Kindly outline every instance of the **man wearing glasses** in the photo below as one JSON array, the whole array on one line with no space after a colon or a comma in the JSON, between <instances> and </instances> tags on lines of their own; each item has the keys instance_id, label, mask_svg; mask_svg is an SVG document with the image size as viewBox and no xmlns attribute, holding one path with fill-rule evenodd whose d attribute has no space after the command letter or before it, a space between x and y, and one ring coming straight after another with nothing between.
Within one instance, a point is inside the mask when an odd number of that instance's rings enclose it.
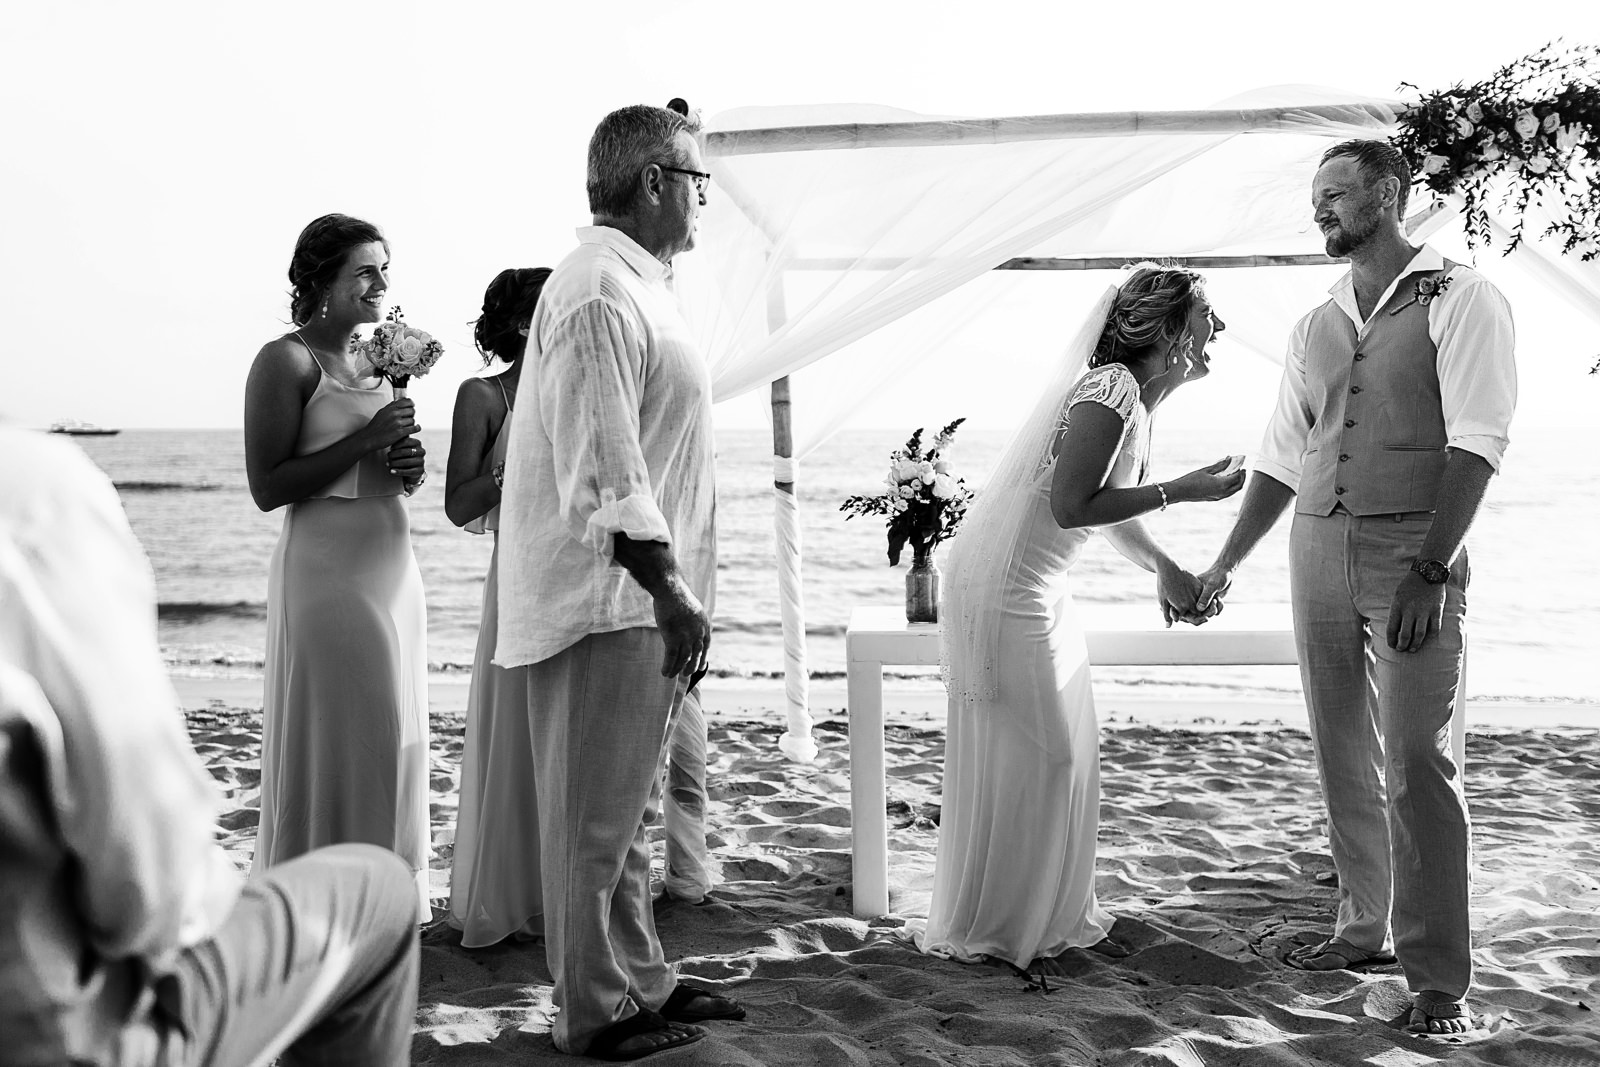
<instances>
[{"instance_id":1,"label":"man wearing glasses","mask_svg":"<svg viewBox=\"0 0 1600 1067\"><path fill-rule=\"evenodd\" d=\"M551 1035L561 1051L630 1060L705 1037L696 1021L744 1016L733 1001L679 984L664 958L651 913L646 826L655 816L657 782L668 732L694 676L705 668L716 567L710 378L670 289L670 263L692 247L707 184L693 121L674 111L641 105L621 109L603 118L589 144L587 187L594 225L578 230L580 244L549 276L531 324L522 385L523 414L513 423L506 461L502 508L501 624L496 663L526 667L540 823L548 958L560 1010Z\"/></svg>"}]
</instances>

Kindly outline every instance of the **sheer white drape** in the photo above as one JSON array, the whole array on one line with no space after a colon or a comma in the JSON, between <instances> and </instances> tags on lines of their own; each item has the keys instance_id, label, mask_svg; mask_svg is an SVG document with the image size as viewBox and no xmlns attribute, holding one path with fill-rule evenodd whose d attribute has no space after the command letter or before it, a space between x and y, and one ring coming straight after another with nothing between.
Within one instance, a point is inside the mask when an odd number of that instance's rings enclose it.
<instances>
[{"instance_id":1,"label":"sheer white drape","mask_svg":"<svg viewBox=\"0 0 1600 1067\"><path fill-rule=\"evenodd\" d=\"M681 258L678 292L710 362L716 399L728 400L846 350L826 371L846 360L848 387L811 391L793 413L793 461L781 464L777 480L798 480L798 464L911 361L937 348L965 318L981 310L984 285L969 285L1009 259L1027 256L1109 257L1128 261L1161 256L1319 253L1322 243L1310 220L1308 189L1321 152L1340 139L1389 133L1399 104L1310 87L1279 87L1250 93L1204 111L981 120L938 118L864 105L745 109L716 116L709 124L704 153L715 179L701 221L700 254ZM1230 338L1279 363L1289 326L1338 275L1337 267L1210 271L1218 303L1251 309L1230 322ZM775 507L790 723L782 747L798 759L815 753L806 701L798 516L793 495L778 492ZM1528 251L1529 263L1600 310L1596 271ZM1089 309L1087 303L1062 315L1075 322Z\"/></svg>"},{"instance_id":2,"label":"sheer white drape","mask_svg":"<svg viewBox=\"0 0 1600 1067\"><path fill-rule=\"evenodd\" d=\"M1076 254L1181 254L1249 244L1293 243L1305 223L1264 188L1285 182L1282 170L1302 171L1329 139L1383 129L1394 113L1384 102L1304 90L1239 99L1208 113L949 121L865 106L751 110L719 116L710 123L705 154L716 181L700 227L701 256L684 257L676 279L681 300L709 358L717 400L727 399L774 381L912 315L1011 258L1070 249ZM796 412L791 479L798 464L908 359L928 349L971 308L958 301L901 326L899 344L864 347L855 386ZM783 748L798 759L815 752L806 700L798 517L793 496L777 491L775 509L789 717ZM1247 171L1222 161L1200 172L1192 166L1241 139L1259 146ZM1174 195L1194 203L1202 188L1226 197L1230 211L1184 211Z\"/></svg>"}]
</instances>

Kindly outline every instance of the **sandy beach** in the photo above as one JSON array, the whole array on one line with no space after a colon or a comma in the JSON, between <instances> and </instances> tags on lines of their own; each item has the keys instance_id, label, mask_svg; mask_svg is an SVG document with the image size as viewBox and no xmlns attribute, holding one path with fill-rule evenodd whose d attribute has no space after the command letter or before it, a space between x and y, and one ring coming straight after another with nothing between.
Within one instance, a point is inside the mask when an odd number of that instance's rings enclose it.
<instances>
[{"instance_id":1,"label":"sandy beach","mask_svg":"<svg viewBox=\"0 0 1600 1067\"><path fill-rule=\"evenodd\" d=\"M709 1040L647 1061L667 1065L1020 1065L1341 1065L1485 1064L1548 1067L1600 1064L1600 730L1577 727L1594 709L1487 706L1472 716L1467 787L1475 827L1475 1008L1486 1027L1458 1043L1403 1034L1407 996L1397 968L1312 975L1283 967L1280 956L1328 928L1335 892L1303 712L1295 701L1172 703L1113 694L1101 697L1103 790L1098 889L1134 954L1118 961L1079 951L1045 995L1003 969L926 958L904 942L905 919L925 914L934 865L943 747L943 698L934 686L912 682L888 688L891 916L864 922L851 916L849 787L843 683L820 683L812 692L820 757L799 765L778 753L781 691L776 683L718 680L705 693L711 728L710 842L724 879L706 904L664 903L657 911L662 944L684 975L737 997L750 1009L747 1022L713 1024ZM417 1064L569 1064L550 1044L551 981L539 946L509 944L468 952L444 923L424 928L421 992L413 1054ZM194 742L226 793L225 845L242 865L253 847L259 791L260 681L177 678ZM467 684L450 679L434 684L432 783L434 916L447 895Z\"/></svg>"}]
</instances>

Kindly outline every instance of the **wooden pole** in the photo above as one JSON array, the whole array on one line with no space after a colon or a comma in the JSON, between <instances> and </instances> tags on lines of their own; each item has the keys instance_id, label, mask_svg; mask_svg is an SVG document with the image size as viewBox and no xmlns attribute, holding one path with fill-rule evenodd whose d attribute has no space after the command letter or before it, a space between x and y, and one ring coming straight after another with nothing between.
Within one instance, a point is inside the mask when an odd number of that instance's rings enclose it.
<instances>
[{"instance_id":1,"label":"wooden pole","mask_svg":"<svg viewBox=\"0 0 1600 1067\"><path fill-rule=\"evenodd\" d=\"M773 381L770 386L770 392L773 423L773 454L780 457L793 458L792 406L789 376L784 376ZM794 496L794 481L774 481L776 489Z\"/></svg>"},{"instance_id":2,"label":"wooden pole","mask_svg":"<svg viewBox=\"0 0 1600 1067\"><path fill-rule=\"evenodd\" d=\"M1326 266L1349 262L1344 259L1333 259L1321 253L1305 254L1237 255L1145 255L1082 257L1016 257L995 265L994 270L1052 271L1118 269L1144 260L1199 269L1278 266ZM876 257L853 259L846 257L793 258L785 263L787 269L824 271L865 270L891 270L903 266L908 260L900 257Z\"/></svg>"},{"instance_id":3,"label":"wooden pole","mask_svg":"<svg viewBox=\"0 0 1600 1067\"><path fill-rule=\"evenodd\" d=\"M770 386L770 398L773 426L773 452L775 456L793 459L792 401L789 377L786 375L773 381ZM780 270L770 283L767 294L767 314L769 334L776 332L785 323L786 311L783 287L783 275ZM780 491L794 495L794 481L779 481L775 480L775 487Z\"/></svg>"},{"instance_id":4,"label":"wooden pole","mask_svg":"<svg viewBox=\"0 0 1600 1067\"><path fill-rule=\"evenodd\" d=\"M839 123L707 132L704 144L709 157L805 151L938 146L981 143L991 144L1093 137L1223 135L1303 131L1309 119L1366 125L1376 134L1391 129L1406 106L1399 101L1363 101L1344 104L1317 104L1295 107L1106 112L968 119L931 119L882 123Z\"/></svg>"}]
</instances>

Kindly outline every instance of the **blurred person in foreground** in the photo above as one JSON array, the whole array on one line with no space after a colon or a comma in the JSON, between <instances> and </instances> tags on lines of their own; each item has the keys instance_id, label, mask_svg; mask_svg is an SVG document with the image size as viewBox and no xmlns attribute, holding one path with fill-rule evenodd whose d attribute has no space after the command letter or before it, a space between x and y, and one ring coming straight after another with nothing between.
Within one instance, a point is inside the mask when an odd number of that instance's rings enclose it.
<instances>
[{"instance_id":1,"label":"blurred person in foreground","mask_svg":"<svg viewBox=\"0 0 1600 1067\"><path fill-rule=\"evenodd\" d=\"M416 997L417 905L408 869L393 853L365 844L315 850L245 881L214 838L220 796L189 740L157 647L153 575L109 481L75 446L0 424L0 446L11 461L0 468L0 901L0 1063L14 1067L268 1064L385 1067L408 1062Z\"/></svg>"},{"instance_id":2,"label":"blurred person in foreground","mask_svg":"<svg viewBox=\"0 0 1600 1067\"><path fill-rule=\"evenodd\" d=\"M1285 962L1302 970L1333 970L1399 961L1414 997L1408 1028L1423 1034L1461 1033L1475 1025L1465 999L1471 983L1470 832L1460 773L1452 757L1451 724L1461 682L1469 566L1464 540L1505 450L1517 393L1512 315L1504 298L1480 273L1406 240L1403 225L1412 175L1399 151L1381 140L1353 140L1328 149L1312 182L1312 208L1329 256L1348 256L1352 269L1333 286L1330 299L1299 321L1290 338L1279 398L1235 523L1214 565L1204 573L1199 609L1227 591L1234 571L1294 501L1290 548L1291 601L1300 664L1339 885L1336 923L1326 940L1291 951Z\"/></svg>"}]
</instances>

